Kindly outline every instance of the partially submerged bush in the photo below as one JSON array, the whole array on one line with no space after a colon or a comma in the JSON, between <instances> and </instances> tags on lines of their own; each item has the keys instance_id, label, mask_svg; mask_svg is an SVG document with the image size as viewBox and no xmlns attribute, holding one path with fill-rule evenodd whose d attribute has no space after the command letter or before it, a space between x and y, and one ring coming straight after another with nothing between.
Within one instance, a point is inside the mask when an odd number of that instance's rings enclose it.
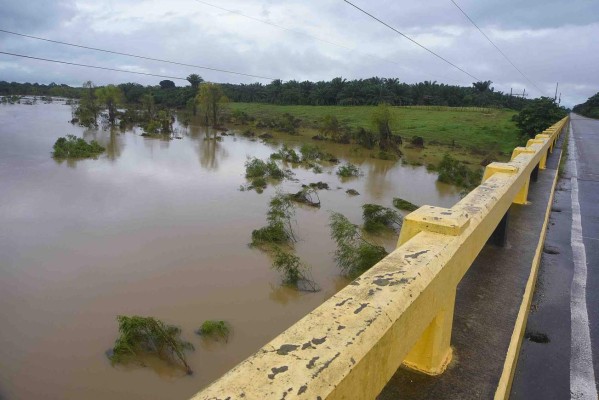
<instances>
[{"instance_id":1,"label":"partially submerged bush","mask_svg":"<svg viewBox=\"0 0 599 400\"><path fill-rule=\"evenodd\" d=\"M247 189L257 189L257 191L263 190L267 185L266 179L269 178L276 180L280 180L291 177L294 174L289 170L282 170L273 159L266 162L255 157L254 157L247 160L245 164L246 172L245 177L252 180L252 184Z\"/></svg>"},{"instance_id":2,"label":"partially submerged bush","mask_svg":"<svg viewBox=\"0 0 599 400\"><path fill-rule=\"evenodd\" d=\"M418 206L404 199L400 198L394 198L393 201L393 206L401 210L408 211L414 211L419 208Z\"/></svg>"},{"instance_id":3,"label":"partially submerged bush","mask_svg":"<svg viewBox=\"0 0 599 400\"><path fill-rule=\"evenodd\" d=\"M286 145L282 145L284 146L277 152L270 155L271 160L272 159L278 159L283 160L287 162L294 163L300 163L301 161L300 157L294 149L290 148Z\"/></svg>"},{"instance_id":4,"label":"partially submerged bush","mask_svg":"<svg viewBox=\"0 0 599 400\"><path fill-rule=\"evenodd\" d=\"M339 213L333 212L330 217L331 238L337 243L337 249L335 252L335 261L344 273L350 277L355 277L361 274L370 268L382 259L388 254L384 247L373 244L364 239L361 234L358 226L351 223L346 217Z\"/></svg>"},{"instance_id":5,"label":"partially submerged bush","mask_svg":"<svg viewBox=\"0 0 599 400\"><path fill-rule=\"evenodd\" d=\"M413 136L410 142L412 146L419 148L423 148L424 146L424 139L420 136Z\"/></svg>"},{"instance_id":6,"label":"partially submerged bush","mask_svg":"<svg viewBox=\"0 0 599 400\"><path fill-rule=\"evenodd\" d=\"M306 162L307 161L316 161L321 160L321 161L329 159L331 155L324 152L316 145L306 143L301 146L300 151L302 157L302 161Z\"/></svg>"},{"instance_id":7,"label":"partially submerged bush","mask_svg":"<svg viewBox=\"0 0 599 400\"><path fill-rule=\"evenodd\" d=\"M53 157L61 159L64 158L84 158L95 157L105 151L104 147L94 140L88 143L83 139L72 135L68 135L65 137L59 137L53 146Z\"/></svg>"},{"instance_id":8,"label":"partially submerged bush","mask_svg":"<svg viewBox=\"0 0 599 400\"><path fill-rule=\"evenodd\" d=\"M363 212L364 229L368 232L378 232L384 229L395 229L401 225L401 217L394 210L375 204L365 204L362 206Z\"/></svg>"},{"instance_id":9,"label":"partially submerged bush","mask_svg":"<svg viewBox=\"0 0 599 400\"><path fill-rule=\"evenodd\" d=\"M185 351L194 349L193 345L189 342L183 341L180 337L181 329L172 325L168 325L159 320L150 317L132 316L130 317L121 315L117 317L120 335L117 339L109 357L112 364L125 363L132 361L145 354L153 354L163 359L170 361L178 361L183 364L188 374L193 373L186 361L185 355Z\"/></svg>"},{"instance_id":10,"label":"partially submerged bush","mask_svg":"<svg viewBox=\"0 0 599 400\"><path fill-rule=\"evenodd\" d=\"M257 246L263 244L290 244L296 241L292 225L292 220L295 215L295 209L293 204L288 195L278 193L271 199L267 216L268 225L262 228L252 231L252 241L251 245Z\"/></svg>"},{"instance_id":11,"label":"partially submerged bush","mask_svg":"<svg viewBox=\"0 0 599 400\"><path fill-rule=\"evenodd\" d=\"M320 208L320 200L317 192L315 188L309 187L305 187L299 191L293 194L289 194L288 197L291 200L298 203L305 204L310 206Z\"/></svg>"},{"instance_id":12,"label":"partially submerged bush","mask_svg":"<svg viewBox=\"0 0 599 400\"><path fill-rule=\"evenodd\" d=\"M303 291L310 291L314 292L319 290L318 286L314 282L309 275L309 268L303 263L297 255L275 248L274 259L271 267L283 275L283 284L291 286Z\"/></svg>"},{"instance_id":13,"label":"partially submerged bush","mask_svg":"<svg viewBox=\"0 0 599 400\"><path fill-rule=\"evenodd\" d=\"M356 177L361 175L361 173L360 169L356 166L350 163L347 163L339 167L336 173L338 176L345 177Z\"/></svg>"},{"instance_id":14,"label":"partially submerged bush","mask_svg":"<svg viewBox=\"0 0 599 400\"><path fill-rule=\"evenodd\" d=\"M356 190L352 188L351 188L347 190L346 189L346 193L351 196L356 196L361 194Z\"/></svg>"},{"instance_id":15,"label":"partially submerged bush","mask_svg":"<svg viewBox=\"0 0 599 400\"><path fill-rule=\"evenodd\" d=\"M482 170L472 171L463 163L447 154L446 153L441 162L437 168L439 174L437 179L441 182L452 184L468 189L472 189L480 184L482 177Z\"/></svg>"},{"instance_id":16,"label":"partially submerged bush","mask_svg":"<svg viewBox=\"0 0 599 400\"><path fill-rule=\"evenodd\" d=\"M230 332L230 328L229 324L224 321L220 320L207 320L202 323L200 328L196 332L197 334L204 337L218 340L223 339L227 342Z\"/></svg>"}]
</instances>

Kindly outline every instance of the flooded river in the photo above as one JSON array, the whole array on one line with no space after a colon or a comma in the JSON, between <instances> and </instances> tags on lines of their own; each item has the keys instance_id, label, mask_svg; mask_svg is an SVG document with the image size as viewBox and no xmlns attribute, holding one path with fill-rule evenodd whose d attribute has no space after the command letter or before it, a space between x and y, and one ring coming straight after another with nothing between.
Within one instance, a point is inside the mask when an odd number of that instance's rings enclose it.
<instances>
[{"instance_id":1,"label":"flooded river","mask_svg":"<svg viewBox=\"0 0 599 400\"><path fill-rule=\"evenodd\" d=\"M320 191L321 209L297 207L297 253L312 269L312 275L322 289L319 293L301 293L280 285L280 276L270 268L270 259L262 251L248 247L252 230L264 226L267 204L275 189L270 185L263 194L238 189L247 182L244 176L244 163L248 155L266 159L279 146L250 140L239 135L224 137L222 141L205 140L206 129L192 125L179 131L183 139L168 141L140 136L140 132L89 130L69 124L71 109L62 103L0 106L0 399L186 399L237 364L347 284L333 261L334 244L329 237L328 212L339 211L356 223L361 223L361 204L375 203L391 207L392 197L401 197L418 204L452 206L459 198L457 189L436 182L436 176L422 167L402 166L400 162L382 161L361 156L346 145L322 145L339 158L357 163L364 173L360 178L341 181L330 166L317 175L306 169L295 169L297 181L284 181L279 188L296 192L303 183L326 181L332 189ZM183 328L182 336L197 348L187 358L195 374L187 377L160 364L150 368L112 367L105 354L117 338L117 314L152 316ZM54 141L67 133L98 140L108 150L97 159L58 163L50 157ZM205 319L226 319L234 331L228 343L203 342L194 332ZM398 235L386 235L376 239L391 251ZM350 197L344 191L354 187L362 195ZM299 138L286 136L282 139L293 145Z\"/></svg>"}]
</instances>

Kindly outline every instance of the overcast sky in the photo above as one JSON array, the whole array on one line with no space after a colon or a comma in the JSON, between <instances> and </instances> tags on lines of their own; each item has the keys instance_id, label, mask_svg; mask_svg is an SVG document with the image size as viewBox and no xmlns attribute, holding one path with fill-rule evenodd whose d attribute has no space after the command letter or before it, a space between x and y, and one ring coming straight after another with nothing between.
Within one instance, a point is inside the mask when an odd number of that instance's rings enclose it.
<instances>
[{"instance_id":1,"label":"overcast sky","mask_svg":"<svg viewBox=\"0 0 599 400\"><path fill-rule=\"evenodd\" d=\"M253 19L218 9L196 0L0 0L0 29L123 52L285 80L327 80L340 76L345 78L394 77L409 83L427 80L451 84L470 85L474 80L340 0L205 0L211 4L247 15ZM441 55L481 80L491 80L496 90L521 92L525 87L532 97L554 95L556 81L562 94L562 104L569 106L582 102L599 90L599 0L455 0L532 82L541 89L542 94L511 66L449 0L354 0L353 2ZM243 76L161 63L73 48L16 36L0 32L0 51L128 70L182 77L194 72L213 82L269 82ZM100 84L130 82L156 85L160 78L89 69L18 58L0 54L0 80L27 82L80 84L88 79ZM287 29L259 22L256 18ZM187 85L185 81L176 81L177 85Z\"/></svg>"}]
</instances>

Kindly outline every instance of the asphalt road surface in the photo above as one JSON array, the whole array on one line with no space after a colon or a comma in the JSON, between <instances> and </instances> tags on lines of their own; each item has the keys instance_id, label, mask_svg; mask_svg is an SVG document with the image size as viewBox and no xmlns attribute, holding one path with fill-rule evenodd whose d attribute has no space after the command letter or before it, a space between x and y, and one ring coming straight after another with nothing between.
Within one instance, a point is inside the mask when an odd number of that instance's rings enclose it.
<instances>
[{"instance_id":1,"label":"asphalt road surface","mask_svg":"<svg viewBox=\"0 0 599 400\"><path fill-rule=\"evenodd\" d=\"M555 197L536 291L533 300L526 333L513 383L511 399L597 399L597 379L599 375L599 121L572 114L567 165L564 176L560 180Z\"/></svg>"}]
</instances>

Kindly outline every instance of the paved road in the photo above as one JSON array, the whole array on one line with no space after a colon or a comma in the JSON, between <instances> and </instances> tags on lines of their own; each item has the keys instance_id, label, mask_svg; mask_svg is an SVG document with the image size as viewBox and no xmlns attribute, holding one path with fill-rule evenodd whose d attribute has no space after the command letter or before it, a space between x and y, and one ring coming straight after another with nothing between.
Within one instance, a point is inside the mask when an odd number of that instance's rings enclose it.
<instances>
[{"instance_id":1,"label":"paved road","mask_svg":"<svg viewBox=\"0 0 599 400\"><path fill-rule=\"evenodd\" d=\"M560 180L554 203L538 282L527 327L526 339L522 346L521 353L512 388L511 399L597 399L597 379L599 375L599 121L588 119L572 114L568 163L565 176Z\"/></svg>"}]
</instances>

